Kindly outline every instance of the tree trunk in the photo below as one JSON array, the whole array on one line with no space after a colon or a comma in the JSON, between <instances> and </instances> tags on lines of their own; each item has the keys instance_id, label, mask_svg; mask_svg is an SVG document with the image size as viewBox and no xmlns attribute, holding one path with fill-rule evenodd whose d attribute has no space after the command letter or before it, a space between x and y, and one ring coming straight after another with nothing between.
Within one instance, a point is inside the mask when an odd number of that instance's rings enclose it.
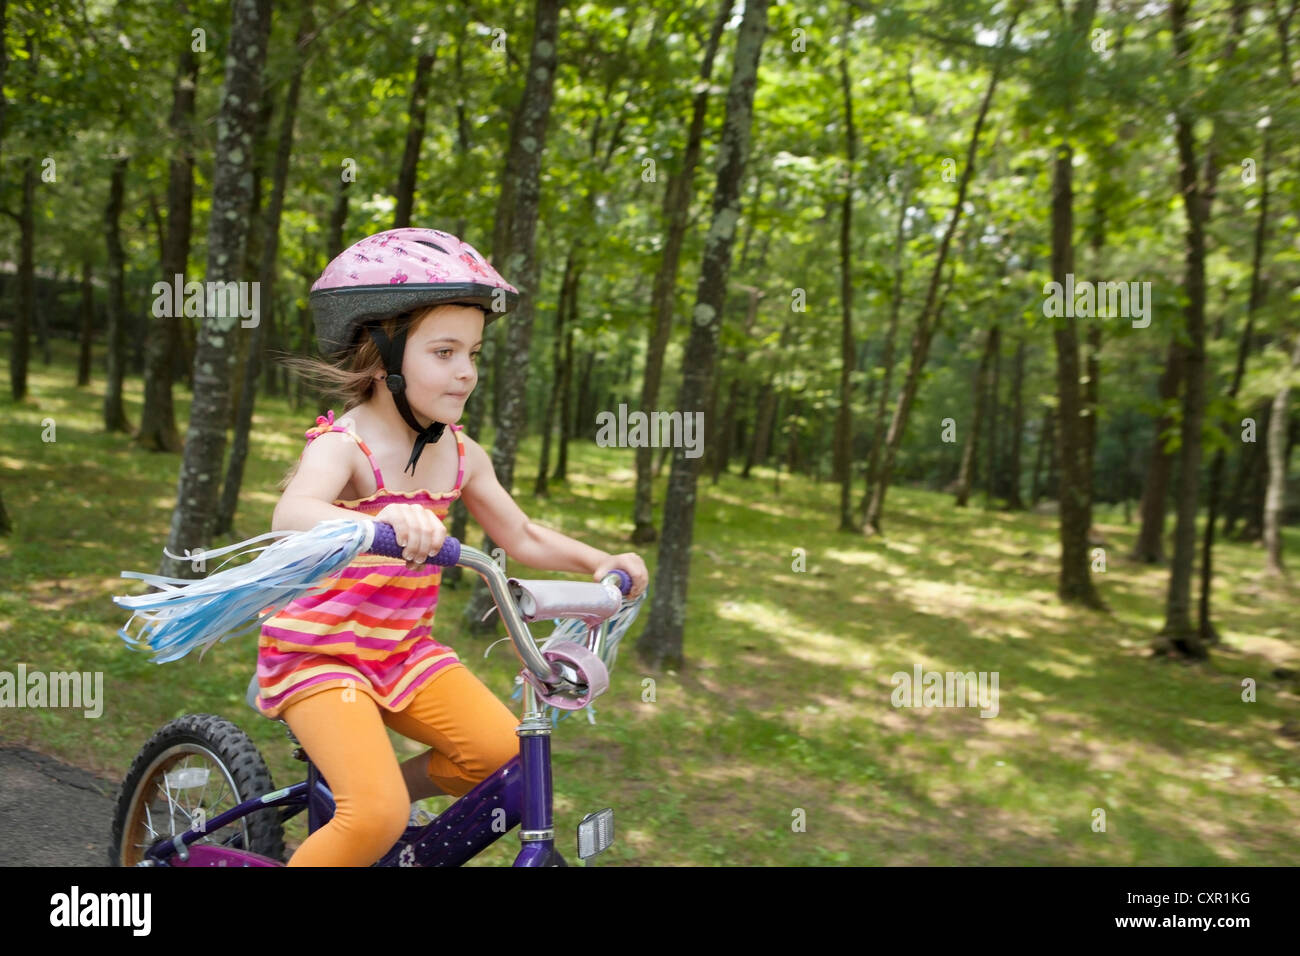
<instances>
[{"instance_id":1,"label":"tree trunk","mask_svg":"<svg viewBox=\"0 0 1300 956\"><path fill-rule=\"evenodd\" d=\"M584 358L582 375L578 391L578 414L574 424L574 437L589 434L586 429L588 424L593 422L595 413L595 396L591 384L591 378L595 361L595 349L589 349Z\"/></svg>"},{"instance_id":2,"label":"tree trunk","mask_svg":"<svg viewBox=\"0 0 1300 956\"><path fill-rule=\"evenodd\" d=\"M538 470L534 486L534 495L538 497L548 496L547 473L550 467L551 433L559 397L562 391L564 382L564 341L566 334L566 320L575 283L575 245L570 248L566 258L560 293L556 308L552 349L552 379L550 391L541 426L541 445Z\"/></svg>"},{"instance_id":3,"label":"tree trunk","mask_svg":"<svg viewBox=\"0 0 1300 956\"><path fill-rule=\"evenodd\" d=\"M12 334L10 361L11 390L14 401L21 401L26 397L30 347L30 330L34 320L35 302L34 261L34 204L36 176L34 158L22 162L21 199L19 218L19 260L17 280L17 297Z\"/></svg>"},{"instance_id":4,"label":"tree trunk","mask_svg":"<svg viewBox=\"0 0 1300 956\"><path fill-rule=\"evenodd\" d=\"M1023 384L1025 357L1025 336L1021 335L1018 339L1014 362L1013 387L1013 418L1010 449L1006 466L1004 491L1007 510L1014 511L1024 510L1024 504L1020 494L1022 433L1024 427Z\"/></svg>"},{"instance_id":5,"label":"tree trunk","mask_svg":"<svg viewBox=\"0 0 1300 956\"><path fill-rule=\"evenodd\" d=\"M1264 284L1262 276L1262 261L1268 226L1270 142L1267 127L1263 134L1263 159L1260 165L1261 199L1254 237L1252 268L1246 325L1239 341L1232 382L1227 395L1234 406L1244 374L1252 340L1255 316L1264 299ZM1210 471L1206 523L1202 541L1199 619L1201 637L1208 645L1220 642L1217 630L1213 625L1210 606L1212 589L1213 553L1218 508L1226 459L1225 450L1221 447L1216 450Z\"/></svg>"},{"instance_id":6,"label":"tree trunk","mask_svg":"<svg viewBox=\"0 0 1300 956\"><path fill-rule=\"evenodd\" d=\"M92 348L95 320L95 307L92 277L92 263L88 252L83 258L81 283L80 328L77 385L81 387L89 386L91 380Z\"/></svg>"},{"instance_id":7,"label":"tree trunk","mask_svg":"<svg viewBox=\"0 0 1300 956\"><path fill-rule=\"evenodd\" d=\"M173 96L169 127L175 142L175 151L169 162L166 229L161 256L161 280L171 286L175 276L186 274L191 236L194 177L193 132L197 81L199 72L198 59L192 50L189 35L182 37L173 86ZM183 320L183 314L154 316L146 340L146 358L144 378L144 400L137 442L148 450L174 452L182 447L175 419L172 385L174 378L173 365L180 340L180 326Z\"/></svg>"},{"instance_id":8,"label":"tree trunk","mask_svg":"<svg viewBox=\"0 0 1300 956\"><path fill-rule=\"evenodd\" d=\"M986 507L991 507L996 496L1002 493L1001 469L998 454L998 431L1000 411L999 405L1001 353L999 326L994 325L992 331L995 340L992 346L992 353L990 357L992 365L991 382L987 399L988 403L985 416L988 420L988 436L986 446Z\"/></svg>"},{"instance_id":9,"label":"tree trunk","mask_svg":"<svg viewBox=\"0 0 1300 956\"><path fill-rule=\"evenodd\" d=\"M498 480L508 494L512 489L517 449L525 423L527 377L532 329L540 269L534 246L540 196L540 170L553 98L560 0L536 0L533 38L523 97L513 123L493 239L494 264L520 289L521 297L515 312L496 325L506 324L504 357L512 373L497 383L500 404L491 460ZM496 629L495 618L487 626L480 620L493 603L480 579L466 611L467 624L474 634ZM496 545L485 535L483 549L490 553Z\"/></svg>"},{"instance_id":10,"label":"tree trunk","mask_svg":"<svg viewBox=\"0 0 1300 956\"><path fill-rule=\"evenodd\" d=\"M1044 410L1037 445L1035 463L1031 480L1030 506L1035 507L1042 496L1044 485L1040 483L1041 467L1046 452L1055 446L1054 416L1051 408L1047 406Z\"/></svg>"},{"instance_id":11,"label":"tree trunk","mask_svg":"<svg viewBox=\"0 0 1300 956\"><path fill-rule=\"evenodd\" d=\"M868 506L871 489L877 480L881 457L882 444L885 434L885 420L895 361L894 356L902 302L904 273L903 257L906 241L906 216L916 171L910 165L904 177L903 191L900 196L894 249L893 278L890 305L890 314L879 365L884 368L884 378L878 395L872 428L871 442L865 478L864 492L859 509L864 521Z\"/></svg>"},{"instance_id":12,"label":"tree trunk","mask_svg":"<svg viewBox=\"0 0 1300 956\"><path fill-rule=\"evenodd\" d=\"M706 237L688 343L684 353L680 407L684 416L702 407L712 383L715 355L729 279L732 251L740 209L740 191L748 157L758 65L767 28L768 0L751 0L746 4L736 43L720 147L711 223ZM683 447L674 451L666 499L672 506L665 508L649 620L635 648L642 663L652 668L680 668L683 661L683 642L697 486L696 459L687 458Z\"/></svg>"},{"instance_id":13,"label":"tree trunk","mask_svg":"<svg viewBox=\"0 0 1300 956\"><path fill-rule=\"evenodd\" d=\"M712 70L722 32L732 7L730 0L720 0L700 68L700 78L692 107L692 114L681 168L670 176L663 197L662 212L667 228L663 253L653 287L645 366L640 399L641 408L648 414L656 408L661 383L664 356L671 334L676 284L682 247L687 229L695 172L700 152ZM652 448L639 446L636 450L636 482L634 504L634 528L630 539L636 544L656 541L657 533L653 520L652 483Z\"/></svg>"},{"instance_id":14,"label":"tree trunk","mask_svg":"<svg viewBox=\"0 0 1300 956\"><path fill-rule=\"evenodd\" d=\"M1237 540L1243 542L1262 542L1264 508L1268 475L1269 448L1268 436L1272 422L1271 412L1272 402L1265 402L1265 413L1263 417L1263 441L1257 443L1256 451L1249 476L1247 491L1243 525L1237 536Z\"/></svg>"},{"instance_id":15,"label":"tree trunk","mask_svg":"<svg viewBox=\"0 0 1300 956\"><path fill-rule=\"evenodd\" d=\"M252 165L252 193L247 215L250 226L244 248L244 261L236 270L238 274L260 277L260 265L263 248L263 185L267 156L274 144L270 134L271 122L275 109L275 91L268 86L262 93L261 105L256 118L253 136L256 145ZM250 336L244 334L242 319L234 339L235 352L232 362L228 429L237 431L245 380L250 361ZM225 534L220 503L212 531L216 534ZM260 316L253 332L255 336L262 336Z\"/></svg>"},{"instance_id":16,"label":"tree trunk","mask_svg":"<svg viewBox=\"0 0 1300 956\"><path fill-rule=\"evenodd\" d=\"M841 323L839 401L834 443L835 478L840 482L840 505L839 532L855 532L851 504L852 469L851 465L852 427L851 417L852 399L851 377L856 355L852 319L852 214L856 141L853 123L852 96L848 70L846 49L852 30L853 8L846 5L845 46L841 48L840 67L846 134L846 171L840 235Z\"/></svg>"},{"instance_id":17,"label":"tree trunk","mask_svg":"<svg viewBox=\"0 0 1300 956\"><path fill-rule=\"evenodd\" d=\"M998 325L991 326L985 336L985 342L973 381L972 416L967 432L958 476L955 503L957 507L966 507L973 482L979 437L989 384L989 371L991 359L998 342Z\"/></svg>"},{"instance_id":18,"label":"tree trunk","mask_svg":"<svg viewBox=\"0 0 1300 956\"><path fill-rule=\"evenodd\" d=\"M769 439L772 428L776 401L776 393L774 385L770 382L763 386L759 399L754 425L750 437L749 448L742 474L742 478L749 478L754 465L762 462L766 456Z\"/></svg>"},{"instance_id":19,"label":"tree trunk","mask_svg":"<svg viewBox=\"0 0 1300 956\"><path fill-rule=\"evenodd\" d=\"M1164 434L1174 426L1173 414L1165 414L1158 421L1139 510L1140 514L1139 532L1132 555L1133 560L1148 564L1161 563L1164 559L1164 531L1167 491L1173 463L1173 455L1165 450ZM1165 369L1159 381L1159 395L1165 407L1177 398L1184 374L1184 353L1175 336L1171 337L1167 353Z\"/></svg>"},{"instance_id":20,"label":"tree trunk","mask_svg":"<svg viewBox=\"0 0 1300 956\"><path fill-rule=\"evenodd\" d=\"M1017 6L1011 16L998 51L997 62L987 88L968 144L966 160L950 216L939 246L923 306L918 317L912 341L911 358L904 386L900 392L886 439L879 471L873 483L863 531L868 534L880 534L882 529L883 507L898 450L901 445L913 402L927 358L931 341L940 321L940 314L936 306L940 280L952 240L962 216L966 193L973 174L979 138L1005 62L1011 36L1023 6Z\"/></svg>"},{"instance_id":21,"label":"tree trunk","mask_svg":"<svg viewBox=\"0 0 1300 956\"><path fill-rule=\"evenodd\" d=\"M229 49L217 123L218 132L205 275L208 281L238 281L244 258L252 184L254 137L270 28L269 0L233 0ZM204 315L197 335L194 365L194 394L167 550L181 558L163 558L162 573L174 577L196 577L201 566L183 556L209 544L216 510L230 404L230 364L238 315Z\"/></svg>"},{"instance_id":22,"label":"tree trunk","mask_svg":"<svg viewBox=\"0 0 1300 956\"><path fill-rule=\"evenodd\" d=\"M123 405L123 384L125 360L125 321L124 280L125 254L120 235L120 220L124 197L126 173L129 160L126 156L119 156L113 161L108 200L104 223L108 255L108 315L107 338L107 370L103 417L105 430L109 432L125 432L130 430Z\"/></svg>"},{"instance_id":23,"label":"tree trunk","mask_svg":"<svg viewBox=\"0 0 1300 956\"><path fill-rule=\"evenodd\" d=\"M1057 319L1054 330L1057 361L1058 418L1057 431L1060 467L1059 507L1061 552L1058 595L1062 601L1098 608L1104 606L1091 581L1088 559L1088 532L1091 525L1091 477L1088 471L1087 426L1084 417L1084 397L1081 393L1077 326L1068 303L1065 316ZM1063 141L1057 149L1052 196L1052 279L1063 286L1074 269L1073 232L1072 148Z\"/></svg>"},{"instance_id":24,"label":"tree trunk","mask_svg":"<svg viewBox=\"0 0 1300 956\"><path fill-rule=\"evenodd\" d=\"M303 4L295 45L296 63L288 88L277 134L271 193L265 212L258 270L260 286L260 312L251 330L247 364L242 382L234 437L222 492L214 533L225 534L232 530L249 447L251 423L256 399L266 326L274 317L279 235L304 68L306 62L305 49L312 31L310 4Z\"/></svg>"},{"instance_id":25,"label":"tree trunk","mask_svg":"<svg viewBox=\"0 0 1300 956\"><path fill-rule=\"evenodd\" d=\"M396 195L395 229L409 227L412 213L419 158L425 130L429 78L435 59L435 52L420 53L417 61L408 111L408 128L400 169Z\"/></svg>"},{"instance_id":26,"label":"tree trunk","mask_svg":"<svg viewBox=\"0 0 1300 956\"><path fill-rule=\"evenodd\" d=\"M1268 483L1265 497L1263 521L1263 536L1266 549L1266 571L1273 575L1285 574L1282 553L1282 525L1286 485L1286 464L1289 450L1288 435L1288 421L1289 384L1284 384L1273 399L1268 438ZM1300 334L1298 332L1290 359L1287 381L1300 365Z\"/></svg>"},{"instance_id":27,"label":"tree trunk","mask_svg":"<svg viewBox=\"0 0 1300 956\"><path fill-rule=\"evenodd\" d=\"M18 221L19 229L19 259L17 279L17 300L12 331L10 361L11 393L14 401L21 401L26 397L30 344L30 334L35 306L34 271L34 200L36 177L36 157L29 157L22 161L21 195ZM34 80L37 75L38 61L35 36L27 32L25 40L29 76ZM6 130L8 101L0 85L0 138ZM7 39L0 36L0 63L4 66L0 76L0 84L7 73ZM0 10L0 20L7 22L7 10Z\"/></svg>"},{"instance_id":28,"label":"tree trunk","mask_svg":"<svg viewBox=\"0 0 1300 956\"><path fill-rule=\"evenodd\" d=\"M560 388L560 424L558 436L558 449L556 466L551 476L553 480L562 481L567 480L568 446L572 431L572 424L574 348L574 323L570 322L566 331Z\"/></svg>"},{"instance_id":29,"label":"tree trunk","mask_svg":"<svg viewBox=\"0 0 1300 956\"><path fill-rule=\"evenodd\" d=\"M727 390L727 398L721 422L713 441L707 445L713 450L710 463L711 483L716 485L721 475L728 467L734 437L737 402L742 389L739 381L732 379Z\"/></svg>"},{"instance_id":30,"label":"tree trunk","mask_svg":"<svg viewBox=\"0 0 1300 956\"><path fill-rule=\"evenodd\" d=\"M1191 617L1191 585L1196 543L1196 517L1205 385L1204 317L1205 313L1205 209L1197 165L1192 119L1181 104L1175 111L1176 140L1179 159L1179 179L1187 223L1184 285L1187 297L1183 411L1180 435L1181 440L1174 548L1166 606L1166 621L1155 643L1156 651L1194 658L1206 658L1207 650ZM1185 26L1189 0L1172 0L1170 7L1175 53L1175 70L1186 82L1191 54L1191 41Z\"/></svg>"}]
</instances>

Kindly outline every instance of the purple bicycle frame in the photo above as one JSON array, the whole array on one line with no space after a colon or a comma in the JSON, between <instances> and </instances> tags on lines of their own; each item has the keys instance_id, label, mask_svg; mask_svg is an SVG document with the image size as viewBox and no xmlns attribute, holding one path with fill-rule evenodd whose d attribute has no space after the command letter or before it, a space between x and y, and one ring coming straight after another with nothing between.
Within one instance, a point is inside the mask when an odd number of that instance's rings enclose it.
<instances>
[{"instance_id":1,"label":"purple bicycle frame","mask_svg":"<svg viewBox=\"0 0 1300 956\"><path fill-rule=\"evenodd\" d=\"M552 810L551 723L544 716L533 686L523 682L523 718L517 729L521 751L423 827L408 827L397 843L374 866L460 866L519 824L521 847L513 867L542 867L568 864L555 848ZM143 865L182 866L280 866L281 862L247 850L193 842L253 812L284 807L307 810L309 834L328 823L335 811L334 799L323 776L308 757L308 780L243 802L206 822L205 828L189 830L155 844L145 851ZM505 575L488 555L450 538L433 563L464 566L478 571L488 585L508 630L527 640L515 639L516 649L533 674L555 674L536 648L505 584ZM631 578L621 571L615 573L625 594L630 587ZM377 524L390 538L391 527ZM391 539L386 547L397 547Z\"/></svg>"},{"instance_id":2,"label":"purple bicycle frame","mask_svg":"<svg viewBox=\"0 0 1300 956\"><path fill-rule=\"evenodd\" d=\"M409 827L397 843L375 866L441 867L462 865L520 823L524 844L512 865L516 867L566 865L553 844L549 722L539 714L521 724L521 753L504 764L423 827ZM255 811L285 807L307 809L310 833L327 823L334 813L334 799L318 769L309 764L308 780L261 797L247 800L211 819L203 830L192 829L156 844L145 852L145 860L157 866L281 866L282 862L238 848L192 843L206 833L222 828Z\"/></svg>"}]
</instances>

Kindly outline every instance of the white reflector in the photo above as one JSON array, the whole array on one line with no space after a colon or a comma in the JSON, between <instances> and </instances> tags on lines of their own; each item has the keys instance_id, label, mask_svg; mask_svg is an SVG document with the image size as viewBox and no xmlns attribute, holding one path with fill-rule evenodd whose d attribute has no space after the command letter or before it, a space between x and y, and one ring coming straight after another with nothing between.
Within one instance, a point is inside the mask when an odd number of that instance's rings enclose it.
<instances>
[{"instance_id":1,"label":"white reflector","mask_svg":"<svg viewBox=\"0 0 1300 956\"><path fill-rule=\"evenodd\" d=\"M195 767L197 768L183 768L165 773L166 784L169 789L187 789L204 786L208 780L210 771L206 768Z\"/></svg>"},{"instance_id":2,"label":"white reflector","mask_svg":"<svg viewBox=\"0 0 1300 956\"><path fill-rule=\"evenodd\" d=\"M585 816L578 826L578 854L581 859L588 859L607 849L614 841L614 817L612 808L606 808Z\"/></svg>"}]
</instances>

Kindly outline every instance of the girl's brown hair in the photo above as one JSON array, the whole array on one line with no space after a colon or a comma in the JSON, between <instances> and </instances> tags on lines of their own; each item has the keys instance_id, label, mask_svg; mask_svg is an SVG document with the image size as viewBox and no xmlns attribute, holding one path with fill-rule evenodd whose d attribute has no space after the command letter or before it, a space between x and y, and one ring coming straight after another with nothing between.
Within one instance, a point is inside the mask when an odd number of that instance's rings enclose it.
<instances>
[{"instance_id":1,"label":"girl's brown hair","mask_svg":"<svg viewBox=\"0 0 1300 956\"><path fill-rule=\"evenodd\" d=\"M281 356L282 363L322 397L334 397L344 401L343 415L370 399L376 385L375 374L384 371L385 366L378 349L368 334L358 329L358 344L340 359L334 362L303 356ZM403 325L414 325L419 318L433 310L422 309L391 317L375 324L391 339ZM283 491L297 472L300 460L294 463L279 484L279 490Z\"/></svg>"}]
</instances>

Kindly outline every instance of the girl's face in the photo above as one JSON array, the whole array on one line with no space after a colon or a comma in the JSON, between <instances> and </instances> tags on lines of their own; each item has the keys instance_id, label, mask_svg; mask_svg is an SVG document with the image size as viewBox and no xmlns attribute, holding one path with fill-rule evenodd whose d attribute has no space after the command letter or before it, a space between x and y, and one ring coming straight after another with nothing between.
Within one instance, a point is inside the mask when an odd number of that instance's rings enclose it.
<instances>
[{"instance_id":1,"label":"girl's face","mask_svg":"<svg viewBox=\"0 0 1300 956\"><path fill-rule=\"evenodd\" d=\"M402 368L408 402L419 417L425 420L456 423L462 414L466 401L478 381L477 363L482 344L485 314L477 307L462 305L442 305L427 311L409 331L404 351Z\"/></svg>"}]
</instances>

